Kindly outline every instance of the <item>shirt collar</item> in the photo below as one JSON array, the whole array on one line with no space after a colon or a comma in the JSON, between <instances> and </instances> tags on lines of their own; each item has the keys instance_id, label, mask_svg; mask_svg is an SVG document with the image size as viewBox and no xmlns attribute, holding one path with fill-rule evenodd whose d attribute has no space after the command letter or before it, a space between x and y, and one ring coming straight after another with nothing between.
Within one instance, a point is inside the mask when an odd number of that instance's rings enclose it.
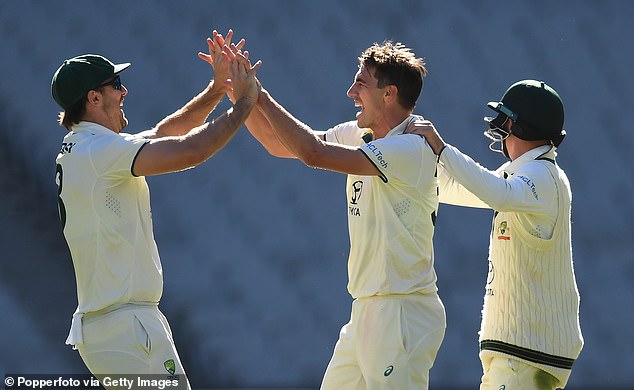
<instances>
[{"instance_id":1,"label":"shirt collar","mask_svg":"<svg viewBox=\"0 0 634 390\"><path fill-rule=\"evenodd\" d=\"M504 166L504 171L513 174L518 168L526 163L526 162L537 159L546 159L550 160L555 161L556 154L556 148L552 145L542 145L526 152L516 159Z\"/></svg>"},{"instance_id":2,"label":"shirt collar","mask_svg":"<svg viewBox=\"0 0 634 390\"><path fill-rule=\"evenodd\" d=\"M93 122L87 121L80 121L79 123L72 126L71 129L74 132L81 132L85 131L94 134L101 134L114 133L113 131L99 124Z\"/></svg>"},{"instance_id":3,"label":"shirt collar","mask_svg":"<svg viewBox=\"0 0 634 390\"><path fill-rule=\"evenodd\" d=\"M399 124L387 133L385 137L390 137L388 136L403 134L410 122L416 119L414 115L410 115L406 118Z\"/></svg>"}]
</instances>

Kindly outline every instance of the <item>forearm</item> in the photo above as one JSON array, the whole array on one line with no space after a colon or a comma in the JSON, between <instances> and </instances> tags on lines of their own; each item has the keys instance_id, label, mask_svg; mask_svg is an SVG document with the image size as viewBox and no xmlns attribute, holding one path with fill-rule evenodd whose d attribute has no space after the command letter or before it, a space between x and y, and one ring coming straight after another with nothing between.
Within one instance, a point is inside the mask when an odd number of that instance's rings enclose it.
<instances>
[{"instance_id":1,"label":"forearm","mask_svg":"<svg viewBox=\"0 0 634 390\"><path fill-rule=\"evenodd\" d=\"M462 153L456 148L448 144L442 152L440 156L440 161L443 165L443 169L458 183L474 196L480 199L492 208L496 209L505 199L505 195L508 191L508 184L506 180L494 172L483 167L468 156Z\"/></svg>"},{"instance_id":2,"label":"forearm","mask_svg":"<svg viewBox=\"0 0 634 390\"><path fill-rule=\"evenodd\" d=\"M226 86L219 84L212 80L203 91L196 96L177 111L160 121L155 128L155 137L170 136L176 136L185 134L193 128L202 125L223 97L227 90Z\"/></svg>"},{"instance_id":3,"label":"forearm","mask_svg":"<svg viewBox=\"0 0 634 390\"><path fill-rule=\"evenodd\" d=\"M149 176L184 170L198 165L208 159L224 147L235 134L242 124L255 104L255 99L246 97L237 102L234 106L212 121L194 128L185 135L162 137L153 139L141 149L134 163L133 171L136 176Z\"/></svg>"},{"instance_id":4,"label":"forearm","mask_svg":"<svg viewBox=\"0 0 634 390\"><path fill-rule=\"evenodd\" d=\"M209 158L224 147L234 136L250 114L255 104L255 99L245 96L237 101L236 104L220 116L200 127L198 131L184 136L187 140L195 149L195 154L197 163L201 163Z\"/></svg>"},{"instance_id":5,"label":"forearm","mask_svg":"<svg viewBox=\"0 0 634 390\"><path fill-rule=\"evenodd\" d=\"M442 203L460 206L479 208L490 208L489 206L468 190L447 173L442 164L438 164L439 194L439 201Z\"/></svg>"},{"instance_id":6,"label":"forearm","mask_svg":"<svg viewBox=\"0 0 634 390\"><path fill-rule=\"evenodd\" d=\"M245 122L246 127L255 139L273 156L284 158L294 158L295 156L283 145L266 117L261 110L261 108L256 104Z\"/></svg>"},{"instance_id":7,"label":"forearm","mask_svg":"<svg viewBox=\"0 0 634 390\"><path fill-rule=\"evenodd\" d=\"M259 96L258 105L259 113L266 119L277 139L290 154L297 157L305 163L309 163L312 156L322 144L322 143L309 127L294 117L283 107L272 98L266 91L262 91Z\"/></svg>"}]
</instances>

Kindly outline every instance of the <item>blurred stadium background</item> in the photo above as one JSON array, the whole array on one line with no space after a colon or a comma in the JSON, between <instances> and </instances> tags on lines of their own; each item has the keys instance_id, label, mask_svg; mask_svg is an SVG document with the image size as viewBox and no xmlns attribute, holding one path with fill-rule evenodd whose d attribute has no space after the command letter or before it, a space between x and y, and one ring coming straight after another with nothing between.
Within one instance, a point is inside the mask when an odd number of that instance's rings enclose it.
<instances>
[{"instance_id":1,"label":"blurred stadium background","mask_svg":"<svg viewBox=\"0 0 634 390\"><path fill-rule=\"evenodd\" d=\"M373 42L389 39L403 42L427 60L429 74L416 111L434 121L447 140L493 169L504 160L487 150L482 117L490 113L484 103L500 98L508 85L523 78L544 79L556 88L565 101L568 136L560 149L559 164L567 171L573 187L573 248L581 301L581 321L586 343L570 379L569 389L634 387L634 254L634 201L632 107L634 100L632 28L634 2L624 0L500 1L484 0L412 1L191 1L54 1L4 0L0 5L0 197L4 206L0 208L0 373L87 373L78 355L64 343L76 301L73 268L57 219L54 160L65 132L56 122L58 109L50 95L50 77L65 58L89 52L103 54L114 61L134 63L122 76L129 93L125 108L132 133L147 129L199 92L212 75L208 66L197 58L213 28L225 34L229 27L245 38L253 59L264 60L259 76L266 88L297 117L319 130L354 117L355 109L345 93L356 71L358 54ZM148 179L151 190L156 238L164 265L165 289L161 307L170 320L175 339L194 388L317 388L341 326L347 321L351 301L346 290L347 231L344 175L312 170L294 161L275 160L243 129L228 146L204 165L186 172ZM431 374L431 389L476 389L480 375L477 340L485 275L491 212L441 206L436 233L436 268L448 318L446 338Z\"/></svg>"}]
</instances>

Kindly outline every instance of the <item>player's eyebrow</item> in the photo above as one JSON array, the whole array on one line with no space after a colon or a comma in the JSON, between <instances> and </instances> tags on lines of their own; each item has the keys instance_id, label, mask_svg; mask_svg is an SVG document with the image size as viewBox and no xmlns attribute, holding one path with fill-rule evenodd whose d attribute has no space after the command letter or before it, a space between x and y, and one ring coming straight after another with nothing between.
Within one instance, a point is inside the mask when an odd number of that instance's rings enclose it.
<instances>
[{"instance_id":1,"label":"player's eyebrow","mask_svg":"<svg viewBox=\"0 0 634 390\"><path fill-rule=\"evenodd\" d=\"M366 84L368 84L368 81L363 75L359 74L361 75L357 75L355 79L355 82Z\"/></svg>"}]
</instances>

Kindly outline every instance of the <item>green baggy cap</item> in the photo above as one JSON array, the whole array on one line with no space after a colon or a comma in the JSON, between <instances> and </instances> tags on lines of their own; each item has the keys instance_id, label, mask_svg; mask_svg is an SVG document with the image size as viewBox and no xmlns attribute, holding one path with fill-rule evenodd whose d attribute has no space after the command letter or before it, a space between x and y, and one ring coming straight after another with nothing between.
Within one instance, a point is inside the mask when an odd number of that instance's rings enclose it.
<instances>
[{"instance_id":1,"label":"green baggy cap","mask_svg":"<svg viewBox=\"0 0 634 390\"><path fill-rule=\"evenodd\" d=\"M86 54L65 60L57 70L53 76L51 84L52 96L59 106L66 110L85 96L87 92L97 87L105 81L113 77L131 65L130 63L115 64L103 56L92 54Z\"/></svg>"}]
</instances>

